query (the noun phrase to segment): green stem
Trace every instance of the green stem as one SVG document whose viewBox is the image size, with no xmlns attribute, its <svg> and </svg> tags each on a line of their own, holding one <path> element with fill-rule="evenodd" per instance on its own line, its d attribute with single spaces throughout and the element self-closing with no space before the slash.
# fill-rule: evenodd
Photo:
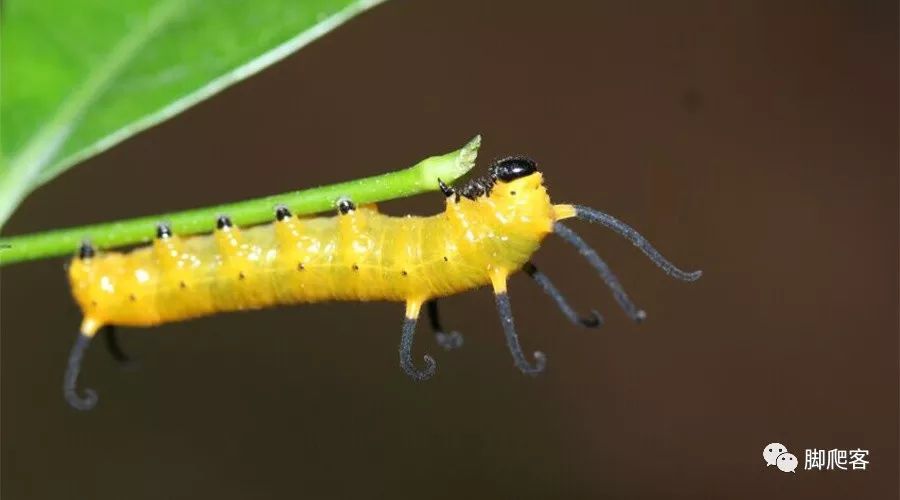
<svg viewBox="0 0 900 500">
<path fill-rule="evenodd" d="M 233 203 L 172 213 L 4 238 L 0 238 L 0 266 L 20 262 L 73 254 L 83 240 L 88 239 L 100 249 L 147 243 L 154 237 L 156 224 L 162 221 L 170 223 L 174 234 L 187 235 L 209 232 L 213 229 L 217 216 L 227 214 L 237 226 L 247 226 L 269 222 L 273 219 L 275 207 L 282 204 L 298 215 L 317 213 L 334 209 L 336 200 L 342 197 L 347 197 L 360 204 L 384 201 L 437 190 L 439 178 L 449 184 L 468 172 L 474 165 L 481 138 L 477 136 L 461 149 L 447 154 L 428 158 L 409 168 L 363 179 Z"/>
</svg>

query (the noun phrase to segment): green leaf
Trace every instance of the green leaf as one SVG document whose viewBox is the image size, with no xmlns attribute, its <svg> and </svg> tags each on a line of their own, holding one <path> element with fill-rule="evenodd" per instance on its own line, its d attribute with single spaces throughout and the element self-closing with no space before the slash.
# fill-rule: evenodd
<svg viewBox="0 0 900 500">
<path fill-rule="evenodd" d="M 278 61 L 381 0 L 8 0 L 3 5 L 0 50 L 3 65 L 0 81 L 0 228 L 29 192 L 84 159 L 102 151 Z"/>
</svg>

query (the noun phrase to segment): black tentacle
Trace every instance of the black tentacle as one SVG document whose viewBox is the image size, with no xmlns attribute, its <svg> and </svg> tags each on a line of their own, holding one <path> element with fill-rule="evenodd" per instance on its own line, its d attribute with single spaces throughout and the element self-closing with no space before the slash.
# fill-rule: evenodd
<svg viewBox="0 0 900 500">
<path fill-rule="evenodd" d="M 528 375 L 536 375 L 544 371 L 546 364 L 546 355 L 540 351 L 535 351 L 534 354 L 535 361 L 534 365 L 530 364 L 526 358 L 519 343 L 518 336 L 516 332 L 508 294 L 505 291 L 500 293 L 495 293 L 495 299 L 502 326 L 506 337 L 507 344 L 516 366 L 524 373 Z"/>
<path fill-rule="evenodd" d="M 580 317 L 569 304 L 565 298 L 546 275 L 537 269 L 535 265 L 531 262 L 527 262 L 522 269 L 527 274 L 540 286 L 543 291 L 553 299 L 562 313 L 574 324 L 590 328 L 596 328 L 602 326 L 603 322 L 603 318 L 598 311 L 592 309 L 590 317 Z"/>
<path fill-rule="evenodd" d="M 587 221 L 600 224 L 611 229 L 632 242 L 636 246 L 655 264 L 670 276 L 683 281 L 694 281 L 702 277 L 702 271 L 688 272 L 681 270 L 664 257 L 651 245 L 647 239 L 630 226 L 610 215 L 595 209 L 579 205 L 572 205 L 578 218 Z"/>
<path fill-rule="evenodd" d="M 436 342 L 443 348 L 448 351 L 462 347 L 464 340 L 463 336 L 459 332 L 453 331 L 446 333 L 441 324 L 438 312 L 437 299 L 433 299 L 428 301 L 426 305 L 431 327 L 435 337 Z"/>
<path fill-rule="evenodd" d="M 76 389 L 77 382 L 84 354 L 91 341 L 91 337 L 80 332 L 69 354 L 66 371 L 64 376 L 63 389 L 65 399 L 70 406 L 78 410 L 86 411 L 94 408 L 98 400 L 96 392 L 88 388 L 84 390 L 84 397 L 79 396 Z"/>
<path fill-rule="evenodd" d="M 579 236 L 573 231 L 561 223 L 557 221 L 554 225 L 554 232 L 569 243 L 576 247 L 580 254 L 586 258 L 593 267 L 597 270 L 604 282 L 611 291 L 616 301 L 629 317 L 636 322 L 643 321 L 646 317 L 646 313 L 642 310 L 638 309 L 630 299 L 619 281 L 608 266 L 590 246 Z"/>
<path fill-rule="evenodd" d="M 108 351 L 114 360 L 123 368 L 131 368 L 134 364 L 132 358 L 127 355 L 121 347 L 117 336 L 116 329 L 113 325 L 108 325 L 102 329 L 102 333 L 104 337 L 106 346 Z"/>
<path fill-rule="evenodd" d="M 412 318 L 406 317 L 403 324 L 401 340 L 399 350 L 400 365 L 403 370 L 409 377 L 415 381 L 422 381 L 430 379 L 435 373 L 436 369 L 436 361 L 429 355 L 424 355 L 424 359 L 426 363 L 426 368 L 422 370 L 418 370 L 413 363 L 411 354 L 413 339 L 417 322 L 417 318 Z"/>
</svg>

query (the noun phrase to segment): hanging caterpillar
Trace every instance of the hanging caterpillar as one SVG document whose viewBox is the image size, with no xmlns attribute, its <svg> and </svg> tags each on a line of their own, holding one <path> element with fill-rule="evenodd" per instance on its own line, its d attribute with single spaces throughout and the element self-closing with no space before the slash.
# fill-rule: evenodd
<svg viewBox="0 0 900 500">
<path fill-rule="evenodd" d="M 99 253 L 87 242 L 82 244 L 68 271 L 72 293 L 84 315 L 79 334 L 69 356 L 63 387 L 66 401 L 77 410 L 93 409 L 98 397 L 91 388 L 78 395 L 76 384 L 84 352 L 95 335 L 104 329 L 110 350 L 117 360 L 126 360 L 115 339 L 113 326 L 150 326 L 223 312 L 262 308 L 278 305 L 336 300 L 355 301 L 386 300 L 406 303 L 398 357 L 402 370 L 416 382 L 434 376 L 436 363 L 431 356 L 424 355 L 425 368 L 416 368 L 410 352 L 421 307 L 425 304 L 439 345 L 449 350 L 462 344 L 458 333 L 445 333 L 438 318 L 436 299 L 491 284 L 502 326 L 514 363 L 522 372 L 533 375 L 545 370 L 546 356 L 537 350 L 529 362 L 520 346 L 507 293 L 507 277 L 522 269 L 548 294 L 571 322 L 587 327 L 601 326 L 603 318 L 595 311 L 588 317 L 579 317 L 549 279 L 529 261 L 547 234 L 554 233 L 576 247 L 596 270 L 624 311 L 636 322 L 646 317 L 632 302 L 613 273 L 595 251 L 561 221 L 573 217 L 606 226 L 631 241 L 668 275 L 687 282 L 699 279 L 702 271 L 684 272 L 669 262 L 629 225 L 595 209 L 573 204 L 552 204 L 535 162 L 523 157 L 509 157 L 493 164 L 485 177 L 470 180 L 457 190 L 437 180 L 446 200 L 446 210 L 430 217 L 393 217 L 380 214 L 373 205 L 356 206 L 350 199 L 337 200 L 335 217 L 298 218 L 285 206 L 274 207 L 275 222 L 239 230 L 225 214 L 219 217 L 213 234 L 182 238 L 174 235 L 167 224 L 159 224 L 153 244 L 127 253 Z"/>
</svg>

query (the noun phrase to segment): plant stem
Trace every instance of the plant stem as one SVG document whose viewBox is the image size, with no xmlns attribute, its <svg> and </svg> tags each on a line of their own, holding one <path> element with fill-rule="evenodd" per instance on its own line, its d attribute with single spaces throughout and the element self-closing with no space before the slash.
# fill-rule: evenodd
<svg viewBox="0 0 900 500">
<path fill-rule="evenodd" d="M 439 156 L 430 157 L 409 168 L 371 177 L 326 186 L 198 209 L 44 232 L 4 238 L 0 238 L 0 266 L 20 262 L 74 254 L 82 241 L 89 240 L 98 249 L 105 249 L 150 242 L 155 235 L 156 223 L 168 222 L 176 235 L 188 235 L 209 232 L 214 228 L 216 218 L 226 213 L 237 226 L 248 226 L 273 221 L 275 206 L 286 205 L 294 214 L 303 215 L 333 210 L 339 197 L 347 197 L 359 204 L 371 203 L 406 197 L 438 189 L 438 179 L 451 183 L 469 171 L 474 165 L 481 138 L 477 136 L 459 150 Z"/>
</svg>

